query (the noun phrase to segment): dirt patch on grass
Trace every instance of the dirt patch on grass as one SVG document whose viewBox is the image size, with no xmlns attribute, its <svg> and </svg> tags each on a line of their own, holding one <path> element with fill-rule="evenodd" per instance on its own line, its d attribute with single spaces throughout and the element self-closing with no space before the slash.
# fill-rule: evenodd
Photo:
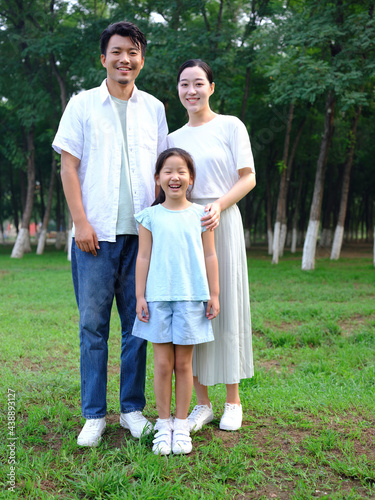
<svg viewBox="0 0 375 500">
<path fill-rule="evenodd" d="M 257 361 L 256 365 L 258 370 L 258 368 L 263 369 L 267 372 L 271 372 L 272 371 L 276 373 L 277 374 L 281 372 L 282 371 L 280 362 L 276 360 L 266 360 L 264 361 Z"/>
<path fill-rule="evenodd" d="M 293 320 L 289 322 L 283 321 L 273 322 L 269 320 L 265 320 L 265 324 L 266 328 L 268 328 L 272 330 L 276 330 L 279 332 L 287 332 L 294 333 L 298 327 L 304 324 L 300 321 Z"/>
<path fill-rule="evenodd" d="M 375 322 L 375 314 L 370 314 L 372 315 L 366 316 L 356 314 L 346 319 L 337 321 L 340 328 L 342 336 L 347 337 L 357 332 L 364 327 L 365 327 L 371 322 Z"/>
<path fill-rule="evenodd" d="M 359 258 L 371 258 L 373 254 L 373 243 L 345 243 L 342 247 L 340 258 L 350 258 L 354 259 Z M 331 252 L 331 248 L 323 248 L 318 245 L 316 251 L 316 258 L 330 258 Z"/>
<path fill-rule="evenodd" d="M 228 432 L 219 430 L 219 419 L 215 420 L 200 431 L 192 434 L 193 444 L 193 451 L 188 457 L 192 465 L 195 460 L 205 459 L 214 463 L 219 463 L 215 442 L 220 443 L 222 461 L 228 460 L 231 453 L 237 453 L 236 448 L 244 450 L 249 474 L 257 470 L 264 476 L 258 489 L 250 492 L 247 484 L 237 484 L 231 498 L 255 500 L 266 499 L 289 499 L 299 491 L 299 485 L 302 479 L 309 489 L 309 496 L 330 498 L 333 493 L 341 492 L 345 496 L 353 491 L 362 498 L 375 498 L 361 482 L 367 479 L 354 472 L 352 477 L 336 472 L 327 459 L 336 460 L 347 460 L 344 451 L 350 449 L 351 456 L 366 457 L 366 463 L 375 465 L 375 419 L 366 417 L 355 411 L 339 417 L 332 416 L 328 420 L 326 415 L 318 416 L 299 412 L 289 415 L 273 416 L 259 416 L 243 422 L 243 426 L 239 432 Z M 81 422 L 77 419 L 74 429 L 63 435 L 56 432 L 56 423 L 44 419 L 43 424 L 47 430 L 43 435 L 37 437 L 43 441 L 33 446 L 33 452 L 42 454 L 52 450 L 58 455 L 68 439 L 76 438 L 81 428 Z M 107 414 L 107 429 L 103 437 L 103 444 L 97 450 L 105 456 L 106 450 L 125 447 L 130 440 L 134 440 L 129 431 L 120 427 L 118 414 Z M 333 447 L 324 453 L 323 457 L 313 452 L 306 444 L 319 439 L 323 432 L 334 431 L 337 439 Z M 54 493 L 57 487 L 50 480 L 43 479 L 40 489 Z M 152 454 L 152 435 L 142 438 L 142 443 Z M 72 454 L 77 457 L 88 451 L 84 448 L 72 448 Z M 304 488 L 299 494 L 302 499 L 307 492 Z M 213 455 L 209 454 L 212 445 Z M 242 490 L 247 493 L 238 493 Z"/>
</svg>

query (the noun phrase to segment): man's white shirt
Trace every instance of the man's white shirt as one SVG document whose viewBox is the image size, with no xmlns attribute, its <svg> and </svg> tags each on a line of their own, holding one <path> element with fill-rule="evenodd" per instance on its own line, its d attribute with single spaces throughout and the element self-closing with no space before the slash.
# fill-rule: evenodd
<svg viewBox="0 0 375 500">
<path fill-rule="evenodd" d="M 81 186 L 83 207 L 88 220 L 95 230 L 99 241 L 116 242 L 116 224 L 117 220 L 123 139 L 119 118 L 113 107 L 105 80 L 101 86 L 78 94 L 70 100 L 63 115 L 56 135 L 52 145 L 56 152 L 66 151 L 80 160 L 78 174 Z M 134 214 L 151 205 L 155 197 L 154 171 L 157 157 L 166 147 L 166 138 L 168 131 L 163 104 L 153 96 L 134 87 L 132 95 L 128 102 L 127 119 L 127 129 L 128 151 Z"/>
</svg>

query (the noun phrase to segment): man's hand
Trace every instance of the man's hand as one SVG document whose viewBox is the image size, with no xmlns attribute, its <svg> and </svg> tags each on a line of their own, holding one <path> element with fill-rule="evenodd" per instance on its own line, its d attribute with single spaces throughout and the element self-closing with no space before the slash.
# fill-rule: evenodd
<svg viewBox="0 0 375 500">
<path fill-rule="evenodd" d="M 91 252 L 93 256 L 97 256 L 97 251 L 100 247 L 96 233 L 92 226 L 86 221 L 80 224 L 75 223 L 75 241 L 78 248 L 82 251 L 87 252 Z"/>
</svg>

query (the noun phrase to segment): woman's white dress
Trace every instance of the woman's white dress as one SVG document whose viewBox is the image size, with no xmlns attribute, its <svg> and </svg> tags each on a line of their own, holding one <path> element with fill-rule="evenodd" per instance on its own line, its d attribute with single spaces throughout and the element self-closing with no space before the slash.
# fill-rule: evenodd
<svg viewBox="0 0 375 500">
<path fill-rule="evenodd" d="M 252 340 L 247 262 L 242 219 L 237 205 L 233 205 L 221 213 L 220 223 L 215 232 L 215 244 L 219 265 L 220 295 L 220 314 L 213 320 L 214 342 L 198 345 L 194 347 L 193 368 L 194 374 L 202 385 L 213 385 L 219 383 L 231 384 L 238 383 L 241 379 L 253 377 L 253 365 Z M 179 147 L 189 152 L 193 157 L 197 173 L 192 195 L 194 202 L 204 205 L 217 199 L 229 191 L 239 177 L 238 169 L 249 167 L 255 172 L 248 132 L 242 122 L 234 116 L 217 115 L 212 121 L 198 127 L 185 126 L 168 136 L 168 147 Z"/>
</svg>

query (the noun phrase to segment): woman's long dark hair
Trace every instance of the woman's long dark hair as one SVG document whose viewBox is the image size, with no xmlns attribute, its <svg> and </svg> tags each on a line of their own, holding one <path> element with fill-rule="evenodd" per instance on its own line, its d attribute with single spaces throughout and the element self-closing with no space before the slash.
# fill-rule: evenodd
<svg viewBox="0 0 375 500">
<path fill-rule="evenodd" d="M 188 168 L 191 177 L 193 182 L 191 187 L 186 195 L 190 194 L 190 193 L 194 185 L 196 174 L 193 160 L 190 154 L 184 150 L 180 148 L 169 148 L 161 153 L 158 158 L 156 164 L 154 177 L 156 178 L 160 173 L 163 167 L 165 162 L 169 157 L 174 156 L 179 157 L 184 160 Z M 160 186 L 160 190 L 159 194 L 153 203 L 152 206 L 163 203 L 165 200 L 165 193 Z"/>
<path fill-rule="evenodd" d="M 181 74 L 186 68 L 197 67 L 201 68 L 205 73 L 208 81 L 211 85 L 213 82 L 213 73 L 211 67 L 205 62 L 200 59 L 191 59 L 189 60 L 184 62 L 180 67 L 178 71 L 177 78 L 177 84 L 179 83 Z"/>
</svg>

